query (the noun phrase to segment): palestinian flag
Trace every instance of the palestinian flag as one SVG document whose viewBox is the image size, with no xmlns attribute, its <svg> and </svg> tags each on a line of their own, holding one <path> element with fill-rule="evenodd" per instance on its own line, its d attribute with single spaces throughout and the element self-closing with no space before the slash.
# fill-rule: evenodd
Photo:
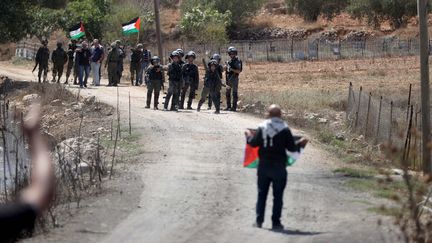
<svg viewBox="0 0 432 243">
<path fill-rule="evenodd" d="M 70 29 L 70 38 L 73 39 L 79 39 L 84 36 L 85 36 L 85 32 L 83 23 L 81 22 L 71 28 Z"/>
<path fill-rule="evenodd" d="M 246 144 L 245 155 L 244 159 L 243 166 L 247 168 L 257 168 L 259 163 L 259 154 L 258 156 L 259 147 L 253 147 L 248 144 Z M 301 147 L 299 152 L 291 152 L 287 150 L 286 149 L 287 157 L 286 166 L 292 166 L 300 157 L 303 152 L 304 148 L 305 147 Z M 298 141 L 302 138 L 300 137 L 294 137 L 295 140 Z"/>
<path fill-rule="evenodd" d="M 137 33 L 139 33 L 140 25 L 140 18 L 138 17 L 134 19 L 127 23 L 122 24 L 123 34 L 127 36 L 130 35 Z"/>
</svg>

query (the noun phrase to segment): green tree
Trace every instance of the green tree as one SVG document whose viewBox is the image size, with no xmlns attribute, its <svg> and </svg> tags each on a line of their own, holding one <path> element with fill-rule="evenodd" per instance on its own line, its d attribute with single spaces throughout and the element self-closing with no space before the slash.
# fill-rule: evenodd
<svg viewBox="0 0 432 243">
<path fill-rule="evenodd" d="M 290 13 L 300 15 L 305 21 L 309 22 L 313 22 L 317 21 L 319 16 L 322 15 L 328 19 L 332 19 L 336 15 L 346 8 L 348 0 L 286 0 L 287 6 Z"/>
<path fill-rule="evenodd" d="M 30 31 L 30 25 L 32 20 L 28 10 L 28 6 L 32 5 L 32 0 L 4 0 L 0 5 L 0 11 L 1 15 L 0 22 L 0 43 L 4 43 L 10 41 L 17 41 L 21 39 L 27 35 Z"/>
<path fill-rule="evenodd" d="M 416 16 L 417 12 L 417 0 L 350 0 L 349 5 L 347 9 L 350 14 L 355 18 L 361 19 L 362 18 L 367 18 L 368 22 L 375 27 L 379 27 L 381 22 L 385 20 L 389 20 L 394 28 L 398 28 L 402 27 L 406 25 L 409 18 Z"/>
<path fill-rule="evenodd" d="M 183 13 L 180 26 L 182 31 L 189 39 L 197 41 L 201 43 L 207 42 L 220 43 L 225 43 L 228 39 L 226 29 L 230 23 L 231 19 L 231 12 L 229 11 L 222 13 L 208 6 L 199 5 Z"/>
<path fill-rule="evenodd" d="M 254 15 L 263 5 L 267 1 L 263 0 L 215 0 L 211 1 L 203 0 L 184 0 L 182 6 L 183 12 L 186 12 L 197 6 L 206 6 L 210 8 L 214 9 L 221 13 L 226 13 L 228 10 L 231 14 L 231 20 L 230 27 L 237 27 L 243 24 L 247 18 Z"/>
<path fill-rule="evenodd" d="M 48 39 L 55 30 L 60 29 L 59 20 L 65 11 L 38 7 L 33 7 L 31 11 L 31 18 L 32 20 L 30 24 L 30 29 L 29 34 L 36 37 L 40 40 L 44 39 Z"/>
<path fill-rule="evenodd" d="M 109 19 L 108 16 L 110 12 L 111 8 L 111 2 L 108 0 L 75 0 L 68 3 L 64 13 L 64 17 L 60 20 L 60 24 L 63 29 L 67 32 L 71 26 L 73 26 L 81 21 L 84 23 L 87 37 L 92 39 L 95 38 L 101 39 L 103 36 L 103 31 L 106 24 Z"/>
</svg>

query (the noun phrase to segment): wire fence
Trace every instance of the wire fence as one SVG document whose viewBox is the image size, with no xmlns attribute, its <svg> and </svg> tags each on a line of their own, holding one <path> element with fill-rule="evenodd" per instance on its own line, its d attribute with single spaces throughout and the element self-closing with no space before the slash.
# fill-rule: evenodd
<svg viewBox="0 0 432 243">
<path fill-rule="evenodd" d="M 263 40 L 257 41 L 234 41 L 228 44 L 223 45 L 217 44 L 199 44 L 190 42 L 168 43 L 164 43 L 164 57 L 169 57 L 170 52 L 180 47 L 186 51 L 193 50 L 201 57 L 207 57 L 214 53 L 226 53 L 226 46 L 234 46 L 238 49 L 240 58 L 246 62 L 288 62 L 304 60 L 328 60 L 369 58 L 394 57 L 417 55 L 420 51 L 418 38 L 403 39 L 397 38 L 377 38 L 373 39 L 363 38 L 358 39 L 342 40 L 336 40 L 332 41 L 320 39 L 308 39 L 304 40 L 292 39 Z M 35 58 L 37 50 L 40 45 L 27 40 L 18 42 L 15 53 L 17 57 L 31 59 Z M 157 50 L 156 44 L 150 44 L 147 49 L 153 50 Z M 432 40 L 429 45 L 432 47 Z M 125 48 L 129 52 L 130 48 Z M 225 59 L 227 55 L 222 55 Z"/>
<path fill-rule="evenodd" d="M 397 104 L 391 99 L 381 96 L 375 96 L 370 92 L 366 91 L 360 86 L 356 91 L 351 82 L 349 88 L 347 105 L 346 118 L 349 129 L 353 132 L 363 135 L 367 140 L 372 141 L 376 144 L 388 143 L 403 148 L 403 158 L 411 162 L 411 168 L 417 170 L 422 168 L 421 155 L 421 139 L 417 131 L 421 131 L 421 112 L 418 100 L 413 99 L 412 92 L 413 85 L 410 85 L 406 104 Z"/>
</svg>

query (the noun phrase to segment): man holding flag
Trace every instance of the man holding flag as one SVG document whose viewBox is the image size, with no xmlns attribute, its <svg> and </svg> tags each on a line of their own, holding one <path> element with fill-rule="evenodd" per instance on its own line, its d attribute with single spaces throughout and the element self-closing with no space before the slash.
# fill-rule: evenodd
<svg viewBox="0 0 432 243">
<path fill-rule="evenodd" d="M 259 147 L 258 181 L 258 198 L 256 206 L 256 218 L 255 227 L 261 228 L 264 221 L 264 217 L 266 204 L 266 200 L 270 185 L 272 184 L 274 197 L 272 221 L 272 230 L 283 230 L 284 228 L 280 221 L 283 203 L 283 195 L 287 180 L 287 175 L 286 164 L 288 159 L 287 150 L 291 152 L 299 152 L 301 148 L 305 147 L 309 140 L 303 138 L 296 141 L 291 132 L 288 126 L 282 119 L 282 109 L 277 105 L 272 105 L 268 108 L 267 115 L 269 119 L 262 123 L 256 131 L 248 130 L 245 133 L 249 145 L 253 147 Z"/>
</svg>

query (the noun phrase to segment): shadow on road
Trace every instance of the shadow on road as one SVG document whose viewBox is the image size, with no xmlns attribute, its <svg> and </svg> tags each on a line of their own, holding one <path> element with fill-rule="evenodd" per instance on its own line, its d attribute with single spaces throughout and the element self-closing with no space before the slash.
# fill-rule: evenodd
<svg viewBox="0 0 432 243">
<path fill-rule="evenodd" d="M 277 230 L 267 229 L 267 230 L 272 232 L 277 233 L 288 235 L 303 236 L 311 236 L 323 234 L 323 232 L 316 232 L 302 231 L 294 229 L 289 229 Z"/>
</svg>

